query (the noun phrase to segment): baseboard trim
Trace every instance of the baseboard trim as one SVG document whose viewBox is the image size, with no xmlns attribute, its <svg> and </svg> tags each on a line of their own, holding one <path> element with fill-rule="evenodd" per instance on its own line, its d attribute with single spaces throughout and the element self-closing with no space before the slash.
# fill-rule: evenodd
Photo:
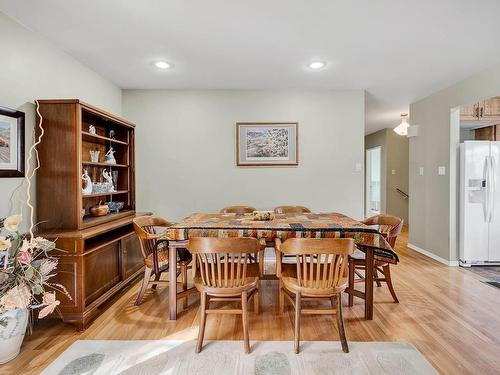
<svg viewBox="0 0 500 375">
<path fill-rule="evenodd" d="M 450 261 L 436 255 L 430 252 L 408 242 L 407 247 L 410 249 L 418 252 L 423 255 L 428 257 L 441 263 L 451 267 L 455 267 L 459 266 L 459 262 L 458 260 L 454 261 Z"/>
</svg>

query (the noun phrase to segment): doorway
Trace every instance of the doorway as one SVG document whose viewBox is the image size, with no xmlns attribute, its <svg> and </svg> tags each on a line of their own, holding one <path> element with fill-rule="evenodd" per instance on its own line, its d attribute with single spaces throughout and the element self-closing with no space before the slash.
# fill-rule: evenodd
<svg viewBox="0 0 500 375">
<path fill-rule="evenodd" d="M 382 149 L 380 145 L 366 150 L 366 179 L 365 183 L 366 192 L 365 213 L 366 217 L 380 214 L 381 208 L 381 161 Z"/>
</svg>

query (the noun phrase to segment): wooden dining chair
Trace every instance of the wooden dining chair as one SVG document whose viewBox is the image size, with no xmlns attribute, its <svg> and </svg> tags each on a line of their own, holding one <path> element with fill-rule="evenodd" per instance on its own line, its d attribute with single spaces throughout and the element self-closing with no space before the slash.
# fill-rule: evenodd
<svg viewBox="0 0 500 375">
<path fill-rule="evenodd" d="M 302 206 L 288 206 L 284 205 L 286 206 L 279 206 L 274 208 L 274 212 L 277 214 L 300 213 L 308 213 L 312 212 L 306 207 Z"/>
<path fill-rule="evenodd" d="M 225 207 L 220 210 L 220 213 L 231 213 L 240 214 L 251 213 L 256 210 L 254 207 L 250 206 L 241 205 L 238 205 L 234 206 L 229 206 Z"/>
<path fill-rule="evenodd" d="M 135 303 L 136 305 L 140 304 L 149 285 L 155 290 L 158 284 L 168 284 L 168 281 L 160 280 L 161 273 L 169 271 L 168 256 L 168 241 L 165 239 L 161 239 L 161 234 L 158 230 L 168 228 L 172 224 L 162 218 L 151 216 L 143 216 L 132 219 L 135 232 L 139 239 L 141 251 L 144 258 L 145 267 L 144 278 Z M 191 260 L 191 255 L 186 251 L 179 251 L 180 258 L 175 268 L 175 272 L 177 272 L 177 278 L 180 274 L 183 290 L 187 290 L 187 270 Z M 155 280 L 150 280 L 153 275 Z"/>
<path fill-rule="evenodd" d="M 382 214 L 367 218 L 363 223 L 370 226 L 378 226 L 378 230 L 393 249 L 395 248 L 396 241 L 401 232 L 403 225 L 403 219 L 392 215 Z M 354 287 L 355 283 L 363 281 L 364 278 L 360 271 L 365 270 L 366 266 L 365 254 L 360 251 L 356 251 L 349 259 L 349 306 L 353 306 L 355 296 L 362 298 L 363 293 L 357 293 Z M 375 259 L 374 264 L 374 281 L 379 288 L 382 282 L 386 283 L 395 303 L 399 303 L 398 299 L 393 286 L 390 270 L 390 265 L 394 262 L 390 259 Z M 355 274 L 360 278 L 355 281 Z M 379 277 L 379 273 L 382 274 L 383 277 Z"/>
<path fill-rule="evenodd" d="M 274 208 L 274 212 L 277 214 L 283 214 L 304 213 L 308 213 L 312 212 L 306 207 L 302 206 L 289 206 L 286 205 L 282 206 L 278 206 Z M 290 258 L 290 256 L 286 254 L 276 252 L 276 256 L 277 262 L 276 264 L 278 264 L 278 256 L 280 256 L 281 257 L 280 262 L 282 262 L 283 258 L 283 257 Z M 275 242 L 275 248 L 276 250 L 279 245 L 277 241 L 280 239 L 276 239 Z M 277 275 L 278 277 L 278 270 L 276 270 Z"/>
<path fill-rule="evenodd" d="M 242 215 L 250 213 L 252 213 L 256 210 L 255 208 L 251 206 L 240 205 L 237 205 L 233 206 L 229 206 L 225 207 L 220 210 L 220 213 L 233 213 L 238 215 Z M 250 261 L 255 263 L 259 262 L 258 256 L 258 252 L 254 254 L 250 257 Z M 263 261 L 263 257 L 260 262 L 262 267 L 264 266 Z"/>
<path fill-rule="evenodd" d="M 253 297 L 255 313 L 259 314 L 259 268 L 257 264 L 248 262 L 250 255 L 261 250 L 261 243 L 256 238 L 222 238 L 198 237 L 189 239 L 188 249 L 195 257 L 199 267 L 194 280 L 196 288 L 201 292 L 200 317 L 200 322 L 196 354 L 202 350 L 207 314 L 242 314 L 244 348 L 246 353 L 250 353 L 250 348 L 248 332 L 248 314 L 247 305 Z M 234 308 L 230 309 L 211 309 L 209 305 L 213 302 L 227 302 L 230 301 L 241 301 L 241 309 Z"/>
<path fill-rule="evenodd" d="M 280 264 L 280 278 L 279 303 L 280 313 L 284 312 L 285 296 L 295 309 L 295 325 L 294 342 L 295 352 L 299 354 L 300 340 L 300 322 L 302 314 L 329 314 L 336 315 L 336 320 L 343 351 L 347 353 L 349 352 L 342 314 L 341 294 L 347 288 L 348 257 L 354 251 L 354 240 L 349 238 L 290 238 L 280 245 L 278 251 L 295 256 L 296 264 Z M 303 300 L 320 300 L 322 299 L 330 299 L 332 309 L 309 308 L 305 309 L 301 307 Z"/>
</svg>

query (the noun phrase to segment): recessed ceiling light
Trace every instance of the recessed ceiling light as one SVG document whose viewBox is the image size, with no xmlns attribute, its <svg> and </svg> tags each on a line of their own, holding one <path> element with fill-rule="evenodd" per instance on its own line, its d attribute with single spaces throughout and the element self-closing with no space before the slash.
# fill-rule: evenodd
<svg viewBox="0 0 500 375">
<path fill-rule="evenodd" d="M 153 64 L 158 68 L 164 70 L 164 69 L 168 69 L 172 68 L 172 64 L 169 63 L 165 61 L 157 61 Z"/>
<path fill-rule="evenodd" d="M 324 66 L 325 68 L 326 63 L 321 61 L 315 61 L 308 64 L 309 69 L 318 70 L 323 68 Z"/>
</svg>

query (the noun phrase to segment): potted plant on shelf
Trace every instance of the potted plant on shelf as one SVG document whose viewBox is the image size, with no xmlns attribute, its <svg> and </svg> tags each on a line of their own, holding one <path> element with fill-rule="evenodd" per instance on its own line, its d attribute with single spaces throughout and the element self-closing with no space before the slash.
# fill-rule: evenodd
<svg viewBox="0 0 500 375">
<path fill-rule="evenodd" d="M 37 237 L 21 234 L 18 229 L 21 222 L 21 215 L 14 215 L 0 220 L 0 365 L 16 357 L 20 350 L 29 320 L 29 310 L 39 309 L 38 318 L 42 318 L 53 312 L 60 302 L 56 298 L 55 289 L 69 296 L 64 286 L 49 281 L 53 276 L 59 260 L 49 254 L 55 247 L 54 243 L 41 237 Z"/>
</svg>

